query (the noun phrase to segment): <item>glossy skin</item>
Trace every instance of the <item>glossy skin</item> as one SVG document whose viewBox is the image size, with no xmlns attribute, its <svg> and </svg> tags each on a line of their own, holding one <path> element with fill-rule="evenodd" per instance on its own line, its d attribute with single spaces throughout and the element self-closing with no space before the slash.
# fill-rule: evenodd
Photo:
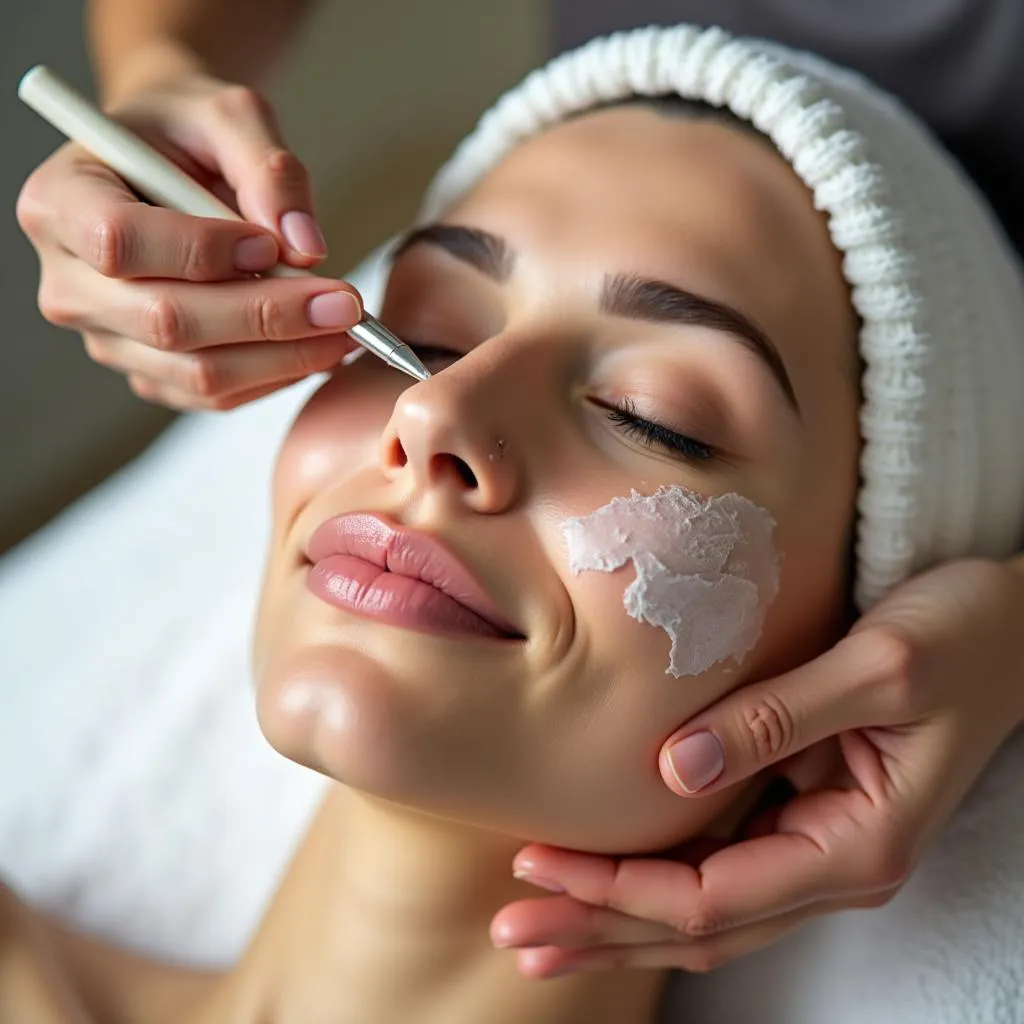
<svg viewBox="0 0 1024 1024">
<path fill-rule="evenodd" d="M 805 188 L 768 144 L 719 124 L 682 121 L 642 107 L 593 113 L 532 140 L 508 156 L 444 221 L 502 236 L 516 255 L 501 282 L 432 243 L 413 244 L 396 260 L 381 318 L 407 340 L 456 353 L 423 352 L 436 376 L 413 386 L 374 360 L 360 359 L 312 398 L 283 446 L 275 484 L 275 530 L 262 602 L 256 660 L 261 725 L 280 751 L 360 790 L 510 835 L 589 851 L 625 853 L 663 848 L 706 828 L 737 795 L 732 789 L 696 804 L 679 801 L 660 781 L 660 744 L 685 720 L 735 687 L 818 653 L 834 638 L 845 598 L 848 537 L 857 480 L 855 328 L 837 255 Z M 739 668 L 721 663 L 695 679 L 666 676 L 668 636 L 625 615 L 621 596 L 632 572 L 570 574 L 559 523 L 636 489 L 649 493 L 668 483 L 710 495 L 737 491 L 772 513 L 782 569 L 780 590 L 757 646 Z M 303 548 L 323 520 L 350 511 L 377 511 L 443 539 L 477 577 L 526 641 L 487 642 L 427 635 L 340 612 L 308 593 Z M 720 330 L 608 315 L 599 309 L 602 277 L 622 273 L 664 281 L 737 308 L 773 340 L 791 380 L 799 416 L 761 360 Z M 635 414 L 699 442 L 683 455 L 618 423 L 608 410 L 624 403 Z M 294 687 L 322 687 L 335 713 L 295 712 Z"/>
</svg>

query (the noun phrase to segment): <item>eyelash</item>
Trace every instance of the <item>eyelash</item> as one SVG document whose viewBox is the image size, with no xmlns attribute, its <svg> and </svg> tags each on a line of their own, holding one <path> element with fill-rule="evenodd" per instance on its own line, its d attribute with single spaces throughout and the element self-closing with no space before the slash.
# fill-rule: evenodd
<svg viewBox="0 0 1024 1024">
<path fill-rule="evenodd" d="M 633 438 L 650 448 L 660 447 L 689 460 L 703 461 L 711 459 L 714 453 L 711 447 L 697 440 L 639 416 L 632 400 L 626 397 L 606 410 L 606 415 L 621 431 L 625 436 Z M 437 359 L 456 360 L 463 354 L 441 346 L 420 344 L 409 342 L 410 346 L 425 363 Z"/>
<path fill-rule="evenodd" d="M 605 410 L 608 418 L 619 427 L 626 436 L 635 438 L 648 447 L 660 447 L 681 455 L 686 459 L 704 461 L 712 458 L 714 453 L 711 447 L 697 440 L 637 415 L 634 403 L 627 398 Z"/>
<path fill-rule="evenodd" d="M 461 358 L 464 353 L 438 345 L 422 344 L 407 339 L 406 342 L 423 363 L 439 360 L 453 362 Z"/>
</svg>

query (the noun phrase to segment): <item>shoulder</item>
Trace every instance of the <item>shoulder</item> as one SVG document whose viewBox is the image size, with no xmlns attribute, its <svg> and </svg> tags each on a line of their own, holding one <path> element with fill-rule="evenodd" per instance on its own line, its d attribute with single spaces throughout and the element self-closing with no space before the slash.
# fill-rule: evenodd
<svg viewBox="0 0 1024 1024">
<path fill-rule="evenodd" d="M 20 899 L 10 887 L 0 881 L 0 1021 L 29 1021 L 38 1024 L 160 1024 L 185 1021 L 190 1011 L 200 1004 L 221 977 L 219 972 L 192 970 L 163 964 L 77 932 Z"/>
<path fill-rule="evenodd" d="M 41 916 L 19 898 L 9 886 L 0 881 L 0 1020 L 30 1020 L 39 1024 L 89 1024 L 94 1021 L 66 965 L 53 945 Z"/>
</svg>

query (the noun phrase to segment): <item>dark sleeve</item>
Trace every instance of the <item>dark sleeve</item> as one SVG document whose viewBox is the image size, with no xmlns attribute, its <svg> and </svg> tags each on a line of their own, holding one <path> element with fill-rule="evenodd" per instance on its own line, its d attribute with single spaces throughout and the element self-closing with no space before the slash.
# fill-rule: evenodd
<svg viewBox="0 0 1024 1024">
<path fill-rule="evenodd" d="M 792 47 L 809 50 L 861 72 L 897 96 L 927 122 L 987 194 L 1019 251 L 1024 252 L 1024 70 L 1024 0 L 806 0 L 551 0 L 552 35 L 557 51 L 573 47 L 594 36 L 649 24 L 669 25 L 683 21 L 720 26 L 735 33 L 770 38 Z"/>
</svg>

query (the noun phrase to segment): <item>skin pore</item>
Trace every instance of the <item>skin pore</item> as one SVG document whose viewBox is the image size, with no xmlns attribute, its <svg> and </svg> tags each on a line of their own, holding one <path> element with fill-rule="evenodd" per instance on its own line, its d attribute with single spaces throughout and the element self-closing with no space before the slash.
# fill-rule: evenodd
<svg viewBox="0 0 1024 1024">
<path fill-rule="evenodd" d="M 519 146 L 436 226 L 410 239 L 397 257 L 381 315 L 436 374 L 416 385 L 374 359 L 360 358 L 325 384 L 301 413 L 282 448 L 274 486 L 275 525 L 261 602 L 255 657 L 259 724 L 279 752 L 336 780 L 245 957 L 234 970 L 191 991 L 189 1020 L 273 1024 L 292 1022 L 617 1022 L 650 1019 L 664 978 L 657 972 L 589 973 L 538 983 L 519 978 L 512 953 L 490 947 L 488 922 L 502 904 L 537 892 L 511 878 L 512 856 L 528 840 L 612 854 L 654 851 L 723 825 L 745 796 L 734 789 L 700 801 L 679 801 L 661 782 L 656 760 L 662 742 L 679 724 L 735 687 L 810 658 L 832 641 L 843 614 L 858 449 L 855 320 L 825 223 L 787 163 L 762 141 L 719 123 L 679 120 L 639 106 L 583 115 Z M 663 631 L 626 617 L 621 599 L 632 570 L 572 575 L 559 525 L 565 517 L 586 515 L 615 497 L 672 484 L 709 496 L 737 492 L 773 514 L 781 577 L 759 641 L 740 666 L 719 663 L 697 678 L 666 676 L 669 640 Z M 521 639 L 454 637 L 401 628 L 340 610 L 309 592 L 307 546 L 323 521 L 350 512 L 374 512 L 441 540 L 471 572 Z M 126 973 L 106 1020 L 162 1021 Z"/>
</svg>

